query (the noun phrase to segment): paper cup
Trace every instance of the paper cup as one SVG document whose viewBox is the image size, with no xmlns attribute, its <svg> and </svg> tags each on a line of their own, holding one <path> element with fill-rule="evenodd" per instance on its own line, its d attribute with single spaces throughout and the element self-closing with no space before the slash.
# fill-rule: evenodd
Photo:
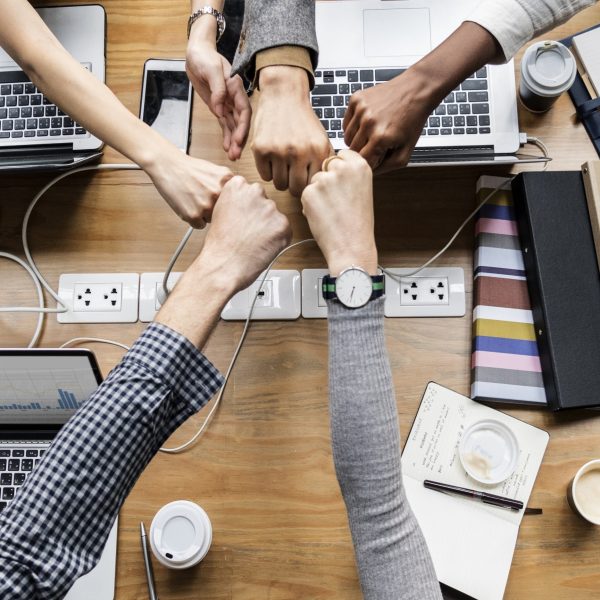
<svg viewBox="0 0 600 600">
<path fill-rule="evenodd" d="M 200 562 L 206 555 L 212 542 L 212 528 L 210 520 L 206 512 L 195 503 L 183 500 L 177 500 L 162 507 L 155 516 L 150 527 L 150 543 L 153 554 L 160 563 L 172 569 L 185 569 L 193 566 Z"/>
<path fill-rule="evenodd" d="M 532 112 L 544 112 L 550 109 L 559 96 L 570 88 L 576 77 L 577 69 L 574 57 L 567 47 L 559 42 L 551 41 L 543 41 L 531 45 L 526 51 L 521 62 L 521 79 L 519 93 L 522 104 Z"/>
<path fill-rule="evenodd" d="M 569 504 L 575 513 L 590 523 L 596 525 L 600 525 L 600 459 L 596 459 L 588 462 L 579 469 L 570 483 L 567 490 L 567 497 Z"/>
</svg>

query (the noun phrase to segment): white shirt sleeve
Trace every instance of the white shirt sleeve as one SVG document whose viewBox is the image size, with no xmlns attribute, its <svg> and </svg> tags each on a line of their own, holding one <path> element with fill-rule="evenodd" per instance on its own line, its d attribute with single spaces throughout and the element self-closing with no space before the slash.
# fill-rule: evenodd
<svg viewBox="0 0 600 600">
<path fill-rule="evenodd" d="M 598 0 L 482 0 L 466 20 L 474 22 L 482 26 L 494 36 L 502 48 L 506 61 L 510 60 L 519 49 L 532 38 L 568 20 L 571 16 L 596 2 Z"/>
</svg>

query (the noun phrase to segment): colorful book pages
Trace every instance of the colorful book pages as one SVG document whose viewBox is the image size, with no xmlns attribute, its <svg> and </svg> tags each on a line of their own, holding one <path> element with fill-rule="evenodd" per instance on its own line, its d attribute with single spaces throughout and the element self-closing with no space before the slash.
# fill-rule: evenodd
<svg viewBox="0 0 600 600">
<path fill-rule="evenodd" d="M 523 260 L 512 201 L 510 179 L 483 175 L 477 182 L 477 201 L 480 202 L 503 182 L 502 188 L 493 195 L 478 213 L 475 229 L 473 337 L 471 398 L 477 401 L 543 405 L 547 405 Z"/>
</svg>

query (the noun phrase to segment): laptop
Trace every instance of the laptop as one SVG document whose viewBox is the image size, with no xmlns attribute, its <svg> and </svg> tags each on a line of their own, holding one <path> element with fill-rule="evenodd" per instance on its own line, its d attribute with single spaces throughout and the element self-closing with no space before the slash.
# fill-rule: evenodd
<svg viewBox="0 0 600 600">
<path fill-rule="evenodd" d="M 102 379 L 95 357 L 89 350 L 77 349 L 0 349 L 0 511 L 6 508 L 38 463 L 63 424 L 67 421 L 81 404 L 96 390 Z M 92 571 L 79 579 L 66 596 L 66 600 L 114 600 L 115 585 L 117 538 L 117 519 L 111 531 L 100 561 Z"/>
<path fill-rule="evenodd" d="M 347 148 L 343 138 L 342 122 L 352 93 L 384 82 L 400 74 L 447 38 L 473 10 L 479 0 L 338 0 L 316 2 L 316 29 L 319 46 L 319 63 L 315 76 L 315 86 L 311 94 L 313 107 L 327 132 L 335 150 Z M 409 165 L 492 164 L 518 162 L 519 136 L 514 70 L 514 65 L 512 61 L 504 65 L 487 66 L 476 72 L 449 94 L 429 118 L 422 132 Z"/>
<path fill-rule="evenodd" d="M 38 89 L 5 51 L 0 48 L 0 171 L 22 171 L 67 169 L 93 161 L 101 156 L 102 142 L 87 131 L 67 115 Z M 38 8 L 39 15 L 69 53 L 85 68 L 101 81 L 105 81 L 105 52 L 106 18 L 104 9 L 99 5 Z"/>
</svg>

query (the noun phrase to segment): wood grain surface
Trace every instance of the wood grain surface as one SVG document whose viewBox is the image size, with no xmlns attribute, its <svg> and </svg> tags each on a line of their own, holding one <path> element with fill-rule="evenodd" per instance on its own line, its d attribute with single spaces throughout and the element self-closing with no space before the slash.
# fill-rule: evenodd
<svg viewBox="0 0 600 600">
<path fill-rule="evenodd" d="M 213 521 L 214 537 L 211 551 L 199 567 L 179 573 L 154 564 L 160 599 L 251 600 L 360 599 L 360 593 L 345 512 L 335 478 L 331 456 L 327 404 L 327 321 L 300 319 L 294 322 L 254 322 L 216 418 L 204 439 L 182 456 L 157 456 L 140 479 L 121 511 L 116 600 L 148 598 L 138 535 L 140 519 L 148 525 L 160 506 L 175 499 L 191 499 L 204 507 Z M 78 174 L 52 188 L 35 210 L 29 232 L 33 254 L 42 272 L 56 288 L 61 272 L 163 271 L 186 226 L 166 206 L 143 172 Z M 542 506 L 544 515 L 524 517 L 505 598 L 513 600 L 580 600 L 600 597 L 600 529 L 589 526 L 572 514 L 565 499 L 565 488 L 579 465 L 600 455 L 600 419 L 597 413 L 579 411 L 557 416 L 541 410 L 511 409 L 507 412 L 550 431 L 550 444 L 531 498 L 531 506 Z M 474 183 L 482 173 L 503 174 L 507 169 L 469 168 L 411 169 L 378 178 L 375 185 L 377 238 L 382 265 L 416 267 L 442 247 L 474 205 Z M 467 284 L 467 315 L 460 319 L 386 319 L 386 332 L 395 383 L 403 437 L 407 433 L 426 384 L 430 379 L 467 395 L 469 391 L 471 336 L 473 228 L 469 226 L 436 265 L 464 267 Z M 138 113 L 143 62 L 150 57 L 184 57 L 187 0 L 104 0 L 108 20 L 107 83 L 131 111 Z M 539 116 L 520 109 L 521 130 L 543 138 L 553 158 L 550 170 L 579 169 L 583 162 L 598 158 L 582 126 L 577 123 L 571 101 L 565 94 L 549 113 Z M 19 226 L 31 197 L 51 178 L 49 174 L 0 177 L 0 249 L 22 255 Z M 41 345 L 52 348 L 77 335 L 103 336 L 131 344 L 145 325 L 59 325 L 51 315 L 45 324 Z M 217 124 L 200 100 L 195 98 L 192 155 L 226 165 Z M 0 305 L 32 305 L 35 301 L 34 289 L 26 274 L 12 262 L 0 261 Z M 0 346 L 25 346 L 34 330 L 36 316 L 20 314 L 0 315 Z M 241 324 L 220 322 L 205 352 L 223 370 L 227 365 L 241 331 Z M 297 199 L 266 186 L 291 221 L 296 241 L 310 235 Z M 319 249 L 306 245 L 283 256 L 279 268 L 324 267 Z M 600 22 L 600 6 L 595 6 L 544 37 L 557 39 Z M 105 375 L 122 355 L 116 348 L 98 345 L 95 349 Z M 233 169 L 253 181 L 259 181 L 249 147 Z M 177 265 L 183 269 L 201 247 L 203 233 L 195 234 Z M 172 444 L 186 440 L 204 418 L 201 413 L 173 435 Z M 123 162 L 123 156 L 106 147 L 103 162 Z"/>
</svg>

